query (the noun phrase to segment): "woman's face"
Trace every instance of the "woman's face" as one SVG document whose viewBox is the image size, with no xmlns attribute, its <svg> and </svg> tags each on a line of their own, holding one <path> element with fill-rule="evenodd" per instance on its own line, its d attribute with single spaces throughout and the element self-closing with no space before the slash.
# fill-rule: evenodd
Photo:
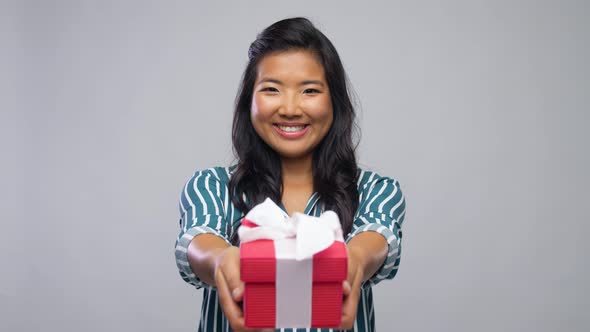
<svg viewBox="0 0 590 332">
<path fill-rule="evenodd" d="M 298 50 L 270 54 L 263 57 L 257 67 L 257 75 L 254 87 L 251 111 L 251 121 L 256 132 L 264 141 L 284 158 L 302 158 L 309 157 L 315 148 L 327 133 L 333 121 L 333 112 L 330 94 L 323 67 L 318 61 L 313 54 L 307 51 Z"/>
</svg>

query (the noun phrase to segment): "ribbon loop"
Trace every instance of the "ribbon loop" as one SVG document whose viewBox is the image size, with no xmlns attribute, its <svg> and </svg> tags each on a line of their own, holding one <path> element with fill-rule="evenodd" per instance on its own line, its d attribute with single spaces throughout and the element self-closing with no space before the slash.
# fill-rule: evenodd
<svg viewBox="0 0 590 332">
<path fill-rule="evenodd" d="M 263 239 L 277 240 L 287 238 L 296 238 L 296 260 L 302 260 L 310 258 L 315 254 L 328 248 L 335 241 L 343 241 L 343 235 L 340 223 L 337 214 L 332 211 L 326 211 L 319 217 L 310 216 L 300 213 L 295 213 L 293 217 L 290 217 L 268 197 L 264 202 L 254 207 L 246 216 L 244 221 L 238 230 L 238 235 L 242 243 Z"/>
</svg>

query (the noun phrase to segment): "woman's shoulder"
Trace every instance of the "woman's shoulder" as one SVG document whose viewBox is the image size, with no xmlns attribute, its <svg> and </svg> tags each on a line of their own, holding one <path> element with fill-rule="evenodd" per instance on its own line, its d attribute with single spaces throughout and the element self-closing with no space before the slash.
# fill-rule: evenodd
<svg viewBox="0 0 590 332">
<path fill-rule="evenodd" d="M 397 179 L 391 176 L 382 175 L 373 170 L 363 169 L 359 169 L 358 187 L 359 193 L 359 204 L 357 213 L 385 214 L 401 223 L 405 214 L 405 196 Z"/>
<path fill-rule="evenodd" d="M 235 164 L 231 166 L 212 166 L 208 168 L 200 168 L 195 170 L 192 175 L 188 182 L 197 181 L 201 179 L 205 179 L 211 181 L 217 182 L 223 185 L 227 185 L 232 174 L 235 168 Z"/>
<path fill-rule="evenodd" d="M 400 186 L 398 180 L 392 176 L 380 174 L 380 172 L 376 170 L 365 167 L 358 167 L 357 170 L 358 177 L 357 178 L 357 186 L 359 191 L 362 191 L 374 186 L 379 183 L 383 182 L 387 182 L 391 183 L 396 186 Z"/>
</svg>

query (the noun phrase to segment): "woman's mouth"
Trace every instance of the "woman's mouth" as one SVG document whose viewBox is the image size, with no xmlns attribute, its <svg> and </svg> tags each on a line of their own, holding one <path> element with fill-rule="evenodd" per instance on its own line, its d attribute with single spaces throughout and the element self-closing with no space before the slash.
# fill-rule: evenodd
<svg viewBox="0 0 590 332">
<path fill-rule="evenodd" d="M 302 136 L 308 131 L 309 125 L 305 124 L 273 124 L 273 127 L 279 135 L 288 139 L 294 139 L 298 138 Z"/>
</svg>

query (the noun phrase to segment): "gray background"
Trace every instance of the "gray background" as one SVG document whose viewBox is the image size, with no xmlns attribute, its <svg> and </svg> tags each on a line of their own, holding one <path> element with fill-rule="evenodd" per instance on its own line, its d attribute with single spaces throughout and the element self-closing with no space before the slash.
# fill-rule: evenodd
<svg viewBox="0 0 590 332">
<path fill-rule="evenodd" d="M 399 179 L 407 199 L 402 261 L 398 277 L 374 288 L 378 331 L 587 331 L 590 327 L 589 270 L 586 255 L 589 249 L 589 136 L 585 129 L 589 119 L 589 4 L 583 1 L 402 1 L 374 2 L 301 1 L 190 2 L 186 1 L 18 1 L 1 3 L 2 178 L 0 252 L 0 331 L 195 331 L 202 294 L 180 280 L 172 252 L 178 229 L 178 198 L 183 184 L 195 169 L 231 164 L 230 127 L 233 101 L 246 59 L 248 45 L 263 28 L 280 19 L 300 15 L 308 16 L 336 45 L 358 96 L 362 140 L 358 150 L 361 164 Z"/>
</svg>

